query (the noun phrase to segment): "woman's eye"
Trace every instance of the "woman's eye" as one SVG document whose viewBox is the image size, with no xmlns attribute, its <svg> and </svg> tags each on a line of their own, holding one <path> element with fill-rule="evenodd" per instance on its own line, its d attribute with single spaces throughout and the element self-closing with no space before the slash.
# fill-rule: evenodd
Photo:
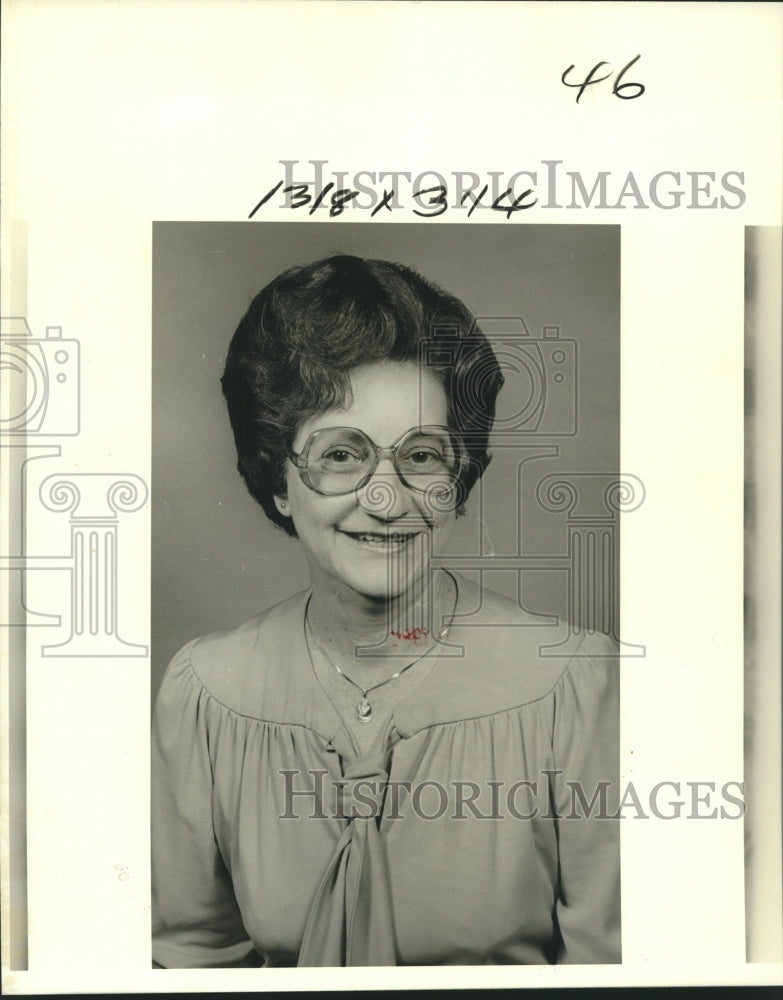
<svg viewBox="0 0 783 1000">
<path fill-rule="evenodd" d="M 323 459 L 334 464 L 349 464 L 361 461 L 360 457 L 354 453 L 346 449 L 331 449 L 322 456 Z"/>
<path fill-rule="evenodd" d="M 435 451 L 417 450 L 408 456 L 408 460 L 413 462 L 415 464 L 425 464 L 442 461 L 442 457 Z"/>
</svg>

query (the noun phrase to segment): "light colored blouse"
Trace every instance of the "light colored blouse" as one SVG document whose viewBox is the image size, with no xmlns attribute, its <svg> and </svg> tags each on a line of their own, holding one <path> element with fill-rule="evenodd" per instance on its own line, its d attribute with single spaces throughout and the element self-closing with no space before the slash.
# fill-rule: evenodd
<svg viewBox="0 0 783 1000">
<path fill-rule="evenodd" d="M 508 601 L 463 579 L 447 651 L 430 665 L 420 684 L 399 701 L 372 751 L 360 755 L 348 729 L 315 677 L 302 628 L 307 593 L 298 594 L 238 628 L 190 642 L 174 657 L 160 688 L 153 721 L 153 961 L 161 967 L 598 963 L 620 962 L 619 821 L 611 818 L 618 802 L 618 676 L 614 649 L 602 635 L 571 636 L 565 645 Z"/>
</svg>

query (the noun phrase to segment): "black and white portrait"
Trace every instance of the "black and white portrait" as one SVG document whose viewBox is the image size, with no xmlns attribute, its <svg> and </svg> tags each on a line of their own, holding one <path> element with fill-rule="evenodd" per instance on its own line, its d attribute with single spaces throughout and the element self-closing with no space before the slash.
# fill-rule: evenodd
<svg viewBox="0 0 783 1000">
<path fill-rule="evenodd" d="M 620 963 L 618 512 L 635 494 L 619 469 L 619 229 L 615 227 L 496 227 L 158 223 L 153 241 L 153 643 L 152 850 L 153 962 L 160 968 Z"/>
</svg>

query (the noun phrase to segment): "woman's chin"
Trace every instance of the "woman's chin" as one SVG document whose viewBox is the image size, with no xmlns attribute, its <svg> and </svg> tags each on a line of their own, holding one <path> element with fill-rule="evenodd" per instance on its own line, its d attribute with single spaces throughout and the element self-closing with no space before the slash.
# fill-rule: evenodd
<svg viewBox="0 0 783 1000">
<path fill-rule="evenodd" d="M 351 570 L 341 575 L 342 581 L 359 595 L 374 600 L 396 600 L 408 593 L 414 592 L 420 589 L 424 571 L 423 567 L 412 567 L 406 564 L 398 565 L 390 561 L 378 567 L 364 567 L 352 566 Z"/>
</svg>

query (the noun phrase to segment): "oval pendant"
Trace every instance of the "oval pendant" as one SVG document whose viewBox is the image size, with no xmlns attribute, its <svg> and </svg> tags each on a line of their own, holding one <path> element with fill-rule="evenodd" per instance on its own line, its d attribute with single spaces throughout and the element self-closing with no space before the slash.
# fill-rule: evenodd
<svg viewBox="0 0 783 1000">
<path fill-rule="evenodd" d="M 368 700 L 363 697 L 357 705 L 356 708 L 356 714 L 359 721 L 367 721 L 372 717 L 373 711 L 372 707 Z"/>
</svg>

